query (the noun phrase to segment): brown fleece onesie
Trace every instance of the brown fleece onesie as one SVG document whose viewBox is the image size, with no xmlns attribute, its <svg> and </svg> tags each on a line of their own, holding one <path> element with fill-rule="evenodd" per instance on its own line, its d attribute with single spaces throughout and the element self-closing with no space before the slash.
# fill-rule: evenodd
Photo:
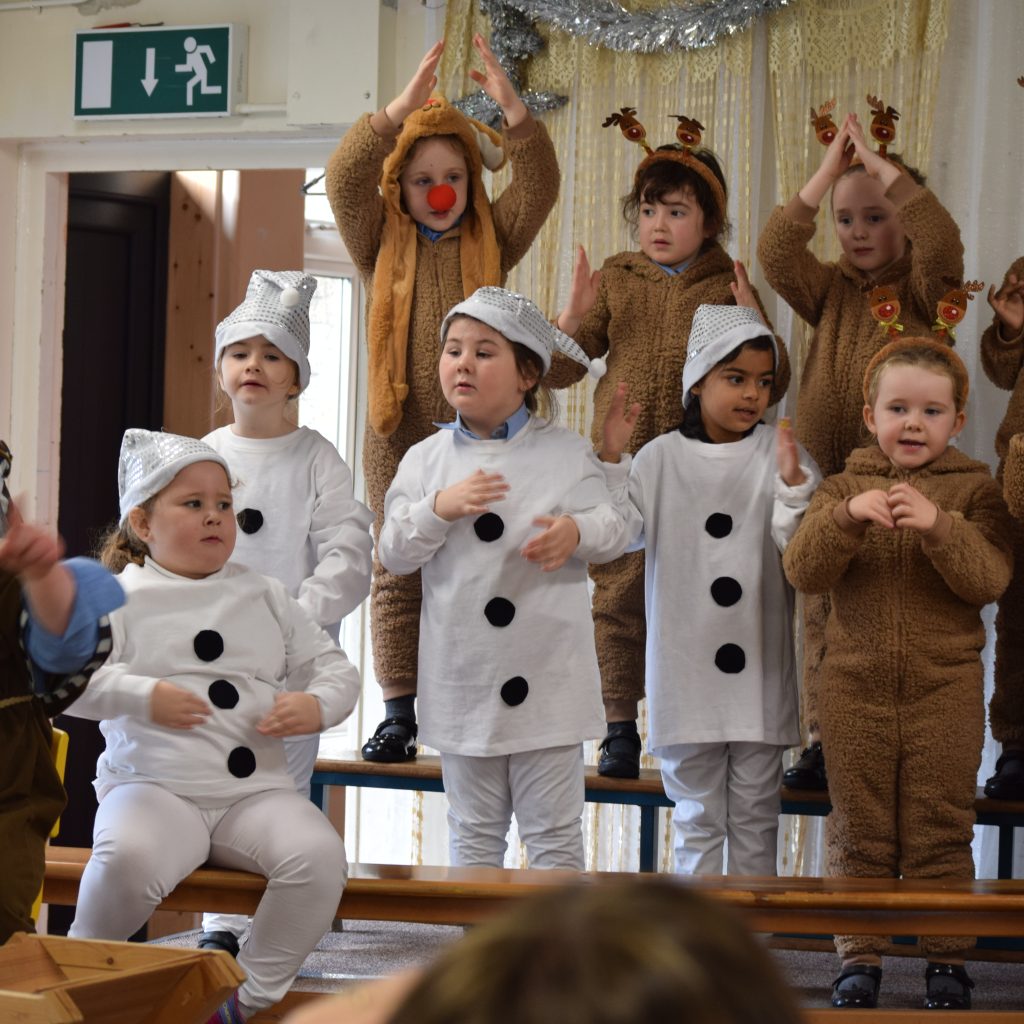
<svg viewBox="0 0 1024 1024">
<path fill-rule="evenodd" d="M 734 279 L 733 258 L 717 243 L 711 244 L 679 275 L 670 275 L 641 252 L 622 252 L 604 261 L 597 300 L 580 325 L 574 337 L 590 358 L 606 356 L 608 373 L 596 383 L 592 436 L 595 446 L 600 447 L 603 420 L 619 381 L 627 382 L 630 402 L 640 402 L 641 410 L 628 450 L 634 453 L 647 442 L 678 425 L 682 419 L 682 372 L 693 315 L 700 304 L 734 305 L 730 284 Z M 637 551 L 605 565 L 590 566 L 595 585 L 592 608 L 595 624 L 595 637 L 605 703 L 623 701 L 634 704 L 644 696 L 645 633 L 644 598 L 644 555 Z M 558 353 L 544 382 L 554 388 L 564 388 L 582 379 L 587 369 Z M 784 394 L 789 383 L 789 363 L 785 345 L 778 338 L 779 360 L 772 395 L 773 405 Z M 636 717 L 635 707 L 631 715 L 623 708 L 623 718 Z"/>
<path fill-rule="evenodd" d="M 864 288 L 870 278 L 842 256 L 837 263 L 821 263 L 807 248 L 815 232 L 816 211 L 797 196 L 772 212 L 759 239 L 758 258 L 769 284 L 815 331 L 799 383 L 795 427 L 798 438 L 818 464 L 824 477 L 840 472 L 849 453 L 869 439 L 863 423 L 863 375 L 870 360 L 890 339 L 871 315 Z M 900 322 L 907 326 L 906 334 L 929 334 L 937 302 L 948 288 L 942 281 L 942 276 L 963 277 L 963 250 L 958 227 L 933 194 L 903 174 L 885 193 L 895 205 L 908 242 L 906 254 L 877 277 L 877 283 L 893 284 L 901 302 Z M 816 693 L 823 650 L 823 627 L 828 614 L 827 596 L 804 601 L 804 654 L 802 696 L 804 725 L 814 731 L 818 722 Z"/>
<path fill-rule="evenodd" d="M 363 462 L 369 505 L 377 515 L 376 532 L 381 528 L 385 494 L 405 450 L 434 432 L 433 422 L 453 418 L 441 394 L 438 375 L 440 325 L 448 310 L 466 297 L 460 257 L 460 227 L 452 228 L 434 244 L 416 231 L 415 275 L 410 309 L 405 374 L 408 390 L 396 429 L 383 437 L 368 426 L 364 439 Z M 327 169 L 326 188 L 342 237 L 367 289 L 367 324 L 371 323 L 373 286 L 385 219 L 384 202 L 378 190 L 385 161 L 394 149 L 410 144 L 380 113 L 360 119 L 343 138 Z M 554 149 L 544 126 L 531 118 L 504 133 L 504 145 L 514 173 L 511 183 L 490 206 L 500 259 L 499 279 L 478 283 L 503 285 L 507 274 L 526 254 L 558 196 L 559 172 Z M 387 699 L 415 693 L 421 589 L 419 573 L 399 577 L 386 572 L 375 558 L 371 596 L 371 624 L 375 672 Z M 484 188 L 478 174 L 473 176 L 471 191 Z M 474 216 L 470 201 L 463 219 Z"/>
<path fill-rule="evenodd" d="M 1013 509 L 1015 517 L 1011 532 L 1016 570 L 1009 586 L 1000 600 L 996 623 L 995 687 L 989 710 L 993 737 L 1008 748 L 1024 748 L 1024 525 L 1019 520 L 1021 513 Z M 997 433 L 995 445 L 1000 461 L 996 479 L 1004 478 L 1011 438 L 1024 430 L 1024 329 L 1015 338 L 1006 339 L 997 316 L 981 337 L 982 364 L 986 374 L 997 387 L 1012 391 L 1006 413 Z M 1024 257 L 1020 257 L 1009 270 L 1020 279 L 1024 279 Z M 1006 477 L 1007 498 L 1010 502 L 1010 480 Z"/>
<path fill-rule="evenodd" d="M 931 464 L 913 472 L 897 469 L 876 445 L 853 451 L 843 472 L 823 482 L 782 559 L 786 574 L 798 591 L 830 594 L 832 603 L 825 630 L 824 680 L 819 693 L 822 741 L 827 753 L 832 811 L 826 822 L 827 866 L 831 876 L 931 878 L 971 878 L 975 791 L 984 735 L 983 676 L 980 653 L 986 639 L 980 608 L 999 597 L 1009 581 L 1012 565 L 1008 511 L 987 467 L 950 447 Z M 845 513 L 847 499 L 874 488 L 887 490 L 898 481 L 908 481 L 940 508 L 939 519 L 928 535 L 855 522 Z M 843 958 L 887 952 L 887 939 L 877 936 L 836 936 L 836 948 Z M 934 958 L 957 953 L 974 942 L 963 937 L 921 937 L 922 950 Z"/>
</svg>

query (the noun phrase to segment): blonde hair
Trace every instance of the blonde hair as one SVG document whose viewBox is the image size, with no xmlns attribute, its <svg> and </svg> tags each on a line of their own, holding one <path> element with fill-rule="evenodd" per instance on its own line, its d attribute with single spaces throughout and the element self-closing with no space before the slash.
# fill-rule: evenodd
<svg viewBox="0 0 1024 1024">
<path fill-rule="evenodd" d="M 150 553 L 148 546 L 138 537 L 127 518 L 124 523 L 113 522 L 101 537 L 96 550 L 96 559 L 113 573 L 118 574 L 129 564 L 144 565 L 145 559 Z M 149 517 L 155 504 L 157 496 L 153 496 L 138 507 Z"/>
<path fill-rule="evenodd" d="M 800 1019 L 795 1002 L 767 951 L 759 945 L 731 909 L 714 902 L 678 880 L 649 878 L 579 883 L 523 900 L 513 910 L 480 926 L 440 957 L 389 1018 L 389 1024 L 633 1024 L 637 1021 L 685 1021 L 689 1024 L 796 1024 Z"/>
<path fill-rule="evenodd" d="M 928 338 L 915 338 L 911 337 L 891 342 L 878 352 L 867 367 L 864 383 L 864 397 L 867 405 L 873 407 L 876 402 L 882 374 L 889 367 L 898 365 L 916 367 L 947 377 L 952 383 L 955 408 L 958 413 L 964 411 L 969 391 L 969 376 L 963 362 L 952 348 Z"/>
</svg>

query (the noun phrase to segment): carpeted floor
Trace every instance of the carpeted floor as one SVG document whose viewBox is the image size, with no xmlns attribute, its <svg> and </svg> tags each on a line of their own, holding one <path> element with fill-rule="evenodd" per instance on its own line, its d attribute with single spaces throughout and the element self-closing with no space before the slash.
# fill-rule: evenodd
<svg viewBox="0 0 1024 1024">
<path fill-rule="evenodd" d="M 306 961 L 294 988 L 303 991 L 333 991 L 358 980 L 379 976 L 425 962 L 463 934 L 463 928 L 442 926 L 360 921 L 346 922 L 342 931 L 328 933 Z M 772 951 L 806 1008 L 828 1007 L 831 982 L 839 970 L 835 953 L 786 950 Z M 1024 964 L 972 961 L 967 967 L 977 986 L 974 993 L 974 1008 L 990 1010 L 1024 1010 Z M 924 993 L 924 961 L 916 957 L 887 957 L 885 964 L 879 1008 L 904 1009 L 921 1007 Z M 199 931 L 170 936 L 160 942 L 181 946 L 193 946 L 198 942 Z"/>
</svg>

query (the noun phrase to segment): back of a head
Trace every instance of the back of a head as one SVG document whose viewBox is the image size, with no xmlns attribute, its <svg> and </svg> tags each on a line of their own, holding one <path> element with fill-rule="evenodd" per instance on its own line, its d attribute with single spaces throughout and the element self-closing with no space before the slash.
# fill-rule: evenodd
<svg viewBox="0 0 1024 1024">
<path fill-rule="evenodd" d="M 664 878 L 579 884 L 527 900 L 506 915 L 479 928 L 439 959 L 392 1017 L 389 1024 L 631 1024 L 640 1021 L 698 1024 L 793 1024 L 800 1019 L 794 1003 L 771 958 L 730 910 L 701 896 L 691 886 Z"/>
</svg>

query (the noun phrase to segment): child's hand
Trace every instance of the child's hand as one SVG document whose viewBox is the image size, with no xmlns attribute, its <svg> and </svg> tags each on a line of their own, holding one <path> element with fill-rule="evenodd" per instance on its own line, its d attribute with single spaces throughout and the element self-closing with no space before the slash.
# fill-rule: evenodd
<svg viewBox="0 0 1024 1024">
<path fill-rule="evenodd" d="M 438 492 L 435 498 L 434 513 L 446 521 L 453 522 L 465 516 L 487 513 L 492 502 L 502 500 L 510 488 L 501 474 L 489 474 L 479 469 L 469 477 L 458 483 Z"/>
<path fill-rule="evenodd" d="M 601 277 L 601 271 L 592 271 L 584 248 L 581 244 L 578 248 L 574 265 L 569 297 L 556 321 L 556 326 L 562 331 L 570 336 L 575 335 L 584 316 L 593 306 L 597 299 Z"/>
<path fill-rule="evenodd" d="M 628 387 L 625 382 L 619 382 L 612 396 L 604 421 L 602 432 L 602 445 L 600 453 L 600 460 L 611 463 L 618 463 L 632 435 L 641 407 L 640 403 L 632 403 L 627 410 L 626 406 Z"/>
<path fill-rule="evenodd" d="M 1016 337 L 1024 327 L 1024 280 L 1018 279 L 1017 275 L 1010 273 L 1001 288 L 997 292 L 994 285 L 990 286 L 987 299 L 990 305 L 1012 338 Z"/>
<path fill-rule="evenodd" d="M 545 572 L 552 572 L 562 567 L 575 551 L 580 541 L 579 530 L 573 518 L 567 514 L 557 517 L 541 516 L 534 519 L 534 525 L 546 527 L 544 531 L 532 538 L 521 550 L 522 556 L 531 562 L 539 563 Z"/>
<path fill-rule="evenodd" d="M 517 95 L 511 82 L 498 60 L 482 36 L 478 32 L 473 39 L 473 44 L 484 64 L 484 73 L 470 68 L 469 75 L 502 109 L 506 124 L 511 128 L 523 122 L 528 115 L 528 111 L 521 98 Z"/>
<path fill-rule="evenodd" d="M 166 680 L 158 680 L 150 696 L 150 717 L 155 724 L 174 729 L 188 730 L 204 723 L 211 713 L 211 708 L 206 702 L 191 692 Z"/>
<path fill-rule="evenodd" d="M 855 115 L 851 115 L 848 119 L 850 139 L 853 145 L 856 156 L 860 158 L 867 173 L 880 181 L 884 188 L 888 188 L 901 174 L 900 168 L 878 153 L 872 147 L 872 142 L 865 137 L 863 129 Z"/>
<path fill-rule="evenodd" d="M 799 453 L 790 421 L 786 416 L 779 420 L 776 433 L 777 437 L 777 460 L 780 477 L 787 486 L 797 486 L 806 482 L 806 475 L 800 465 Z"/>
<path fill-rule="evenodd" d="M 313 694 L 293 692 L 276 693 L 273 707 L 256 726 L 256 730 L 264 735 L 279 737 L 302 735 L 320 732 L 322 727 L 322 720 L 320 702 Z"/>
<path fill-rule="evenodd" d="M 0 542 L 0 569 L 18 577 L 25 583 L 37 581 L 51 571 L 63 555 L 64 545 L 60 537 L 24 520 L 15 501 L 11 500 L 8 506 L 9 530 Z"/>
<path fill-rule="evenodd" d="M 801 199 L 809 206 L 817 208 L 825 195 L 835 182 L 849 167 L 854 155 L 854 149 L 850 136 L 850 119 L 855 119 L 855 115 L 847 114 L 835 137 L 826 149 L 825 154 L 819 167 L 799 192 Z"/>
<path fill-rule="evenodd" d="M 444 48 L 444 39 L 434 44 L 421 61 L 416 71 L 402 92 L 385 106 L 384 112 L 394 128 L 398 129 L 408 115 L 423 107 L 429 99 L 437 83 L 436 70 Z"/>
<path fill-rule="evenodd" d="M 915 530 L 920 533 L 925 533 L 934 526 L 938 516 L 938 507 L 909 483 L 902 482 L 891 486 L 888 495 L 888 501 L 895 527 Z"/>
<path fill-rule="evenodd" d="M 849 515 L 855 520 L 861 522 L 871 522 L 890 529 L 894 527 L 894 523 L 888 494 L 880 489 L 874 489 L 860 493 L 849 500 L 848 507 Z"/>
<path fill-rule="evenodd" d="M 762 315 L 744 265 L 741 261 L 735 260 L 734 265 L 735 281 L 730 282 L 730 287 L 737 306 L 749 308 L 756 312 L 759 318 L 763 319 Z"/>
</svg>

